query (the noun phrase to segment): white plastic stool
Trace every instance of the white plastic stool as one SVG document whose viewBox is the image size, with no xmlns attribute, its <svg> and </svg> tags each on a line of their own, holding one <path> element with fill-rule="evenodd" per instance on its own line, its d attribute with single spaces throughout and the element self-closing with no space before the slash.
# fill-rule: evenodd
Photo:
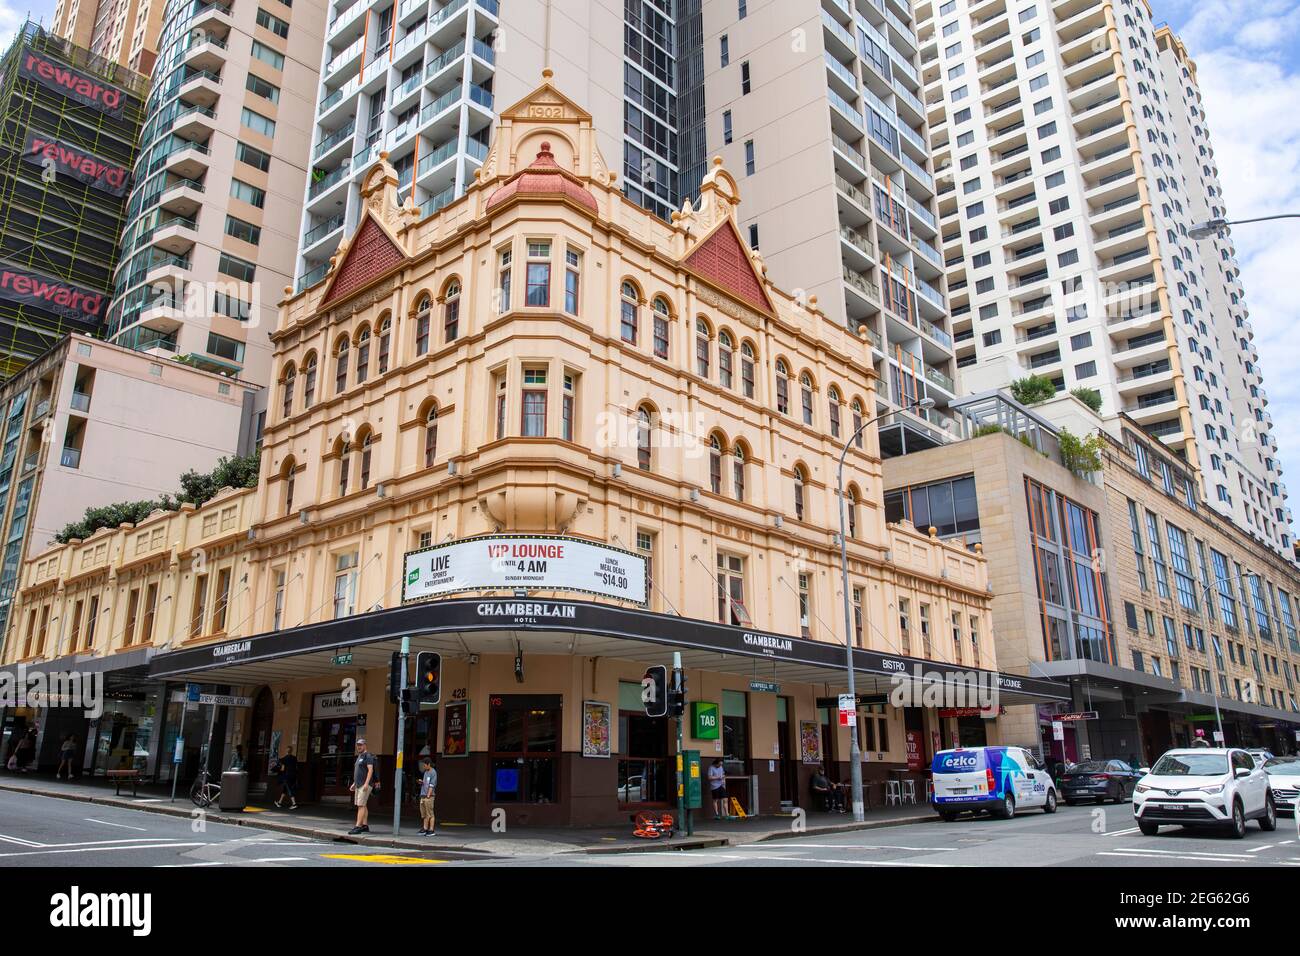
<svg viewBox="0 0 1300 956">
<path fill-rule="evenodd" d="M 903 789 L 902 798 L 904 802 L 916 804 L 915 780 L 908 779 L 903 781 Z"/>
<path fill-rule="evenodd" d="M 927 778 L 926 783 L 926 803 L 933 803 L 934 791 L 934 785 L 932 779 Z"/>
<path fill-rule="evenodd" d="M 890 780 L 886 782 L 886 806 L 893 805 L 901 805 L 902 800 L 899 781 L 895 780 Z"/>
</svg>

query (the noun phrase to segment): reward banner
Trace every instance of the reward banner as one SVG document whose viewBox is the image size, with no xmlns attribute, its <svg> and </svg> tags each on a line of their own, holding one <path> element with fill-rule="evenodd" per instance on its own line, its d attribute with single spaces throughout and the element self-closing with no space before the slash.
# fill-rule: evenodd
<svg viewBox="0 0 1300 956">
<path fill-rule="evenodd" d="M 31 50 L 26 50 L 20 62 L 19 71 L 20 76 L 34 80 L 42 85 L 75 101 L 117 118 L 122 116 L 124 95 L 121 90 L 56 61 L 47 58 Z"/>
<path fill-rule="evenodd" d="M 506 589 L 580 591 L 645 604 L 648 596 L 645 558 L 634 553 L 578 539 L 553 536 L 523 537 L 486 536 L 440 545 L 405 555 L 403 601 L 416 600 L 461 591 Z"/>
<path fill-rule="evenodd" d="M 46 168 L 49 163 L 59 172 L 116 197 L 126 194 L 130 172 L 124 167 L 109 163 L 91 154 L 57 140 L 49 138 L 41 134 L 28 133 L 22 157 L 28 163 Z"/>
<path fill-rule="evenodd" d="M 65 318 L 92 325 L 102 323 L 107 299 L 103 294 L 92 292 L 40 274 L 0 264 L 0 299 L 32 306 L 61 315 Z"/>
</svg>

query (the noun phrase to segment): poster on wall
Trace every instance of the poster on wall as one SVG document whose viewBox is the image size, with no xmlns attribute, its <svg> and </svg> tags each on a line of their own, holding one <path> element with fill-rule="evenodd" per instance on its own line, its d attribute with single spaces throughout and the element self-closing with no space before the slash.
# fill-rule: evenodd
<svg viewBox="0 0 1300 956">
<path fill-rule="evenodd" d="M 822 753 L 820 729 L 816 721 L 808 720 L 799 721 L 801 757 L 803 765 L 819 765 L 822 761 Z"/>
<path fill-rule="evenodd" d="M 608 758 L 611 754 L 611 704 L 597 701 L 583 701 L 583 745 L 582 756 L 587 757 L 603 757 Z"/>
<path fill-rule="evenodd" d="M 909 770 L 916 771 L 920 770 L 924 767 L 923 750 L 923 736 L 921 731 L 907 730 L 906 735 L 907 765 Z"/>
<path fill-rule="evenodd" d="M 283 730 L 273 730 L 271 736 L 271 741 L 269 749 L 269 755 L 273 760 L 281 756 L 281 749 L 283 738 Z"/>
<path fill-rule="evenodd" d="M 444 711 L 444 735 L 442 752 L 444 756 L 462 757 L 467 755 L 469 720 L 469 701 L 446 704 L 442 707 Z"/>
</svg>

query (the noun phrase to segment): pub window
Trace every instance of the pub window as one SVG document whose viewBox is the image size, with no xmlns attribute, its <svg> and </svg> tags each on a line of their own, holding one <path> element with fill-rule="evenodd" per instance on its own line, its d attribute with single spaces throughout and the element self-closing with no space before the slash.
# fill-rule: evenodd
<svg viewBox="0 0 1300 956">
<path fill-rule="evenodd" d="M 284 513 L 288 515 L 292 513 L 294 500 L 295 480 L 295 463 L 293 457 L 288 457 L 282 466 L 281 475 L 285 485 Z"/>
<path fill-rule="evenodd" d="M 358 573 L 358 552 L 351 552 L 335 555 L 335 574 L 333 594 L 333 617 L 337 619 L 351 615 L 355 610 L 356 592 Z"/>
<path fill-rule="evenodd" d="M 316 356 L 313 352 L 308 354 L 303 365 L 304 389 L 304 409 L 310 408 L 314 402 L 315 395 L 317 366 Z"/>
<path fill-rule="evenodd" d="M 213 624 L 212 628 L 214 633 L 223 633 L 226 629 L 228 610 L 230 600 L 231 568 L 223 568 L 218 573 L 213 616 Z"/>
<path fill-rule="evenodd" d="M 336 444 L 335 452 L 338 459 L 338 479 L 337 483 L 338 497 L 344 497 L 348 493 L 349 477 L 349 455 L 350 447 L 348 442 L 341 437 Z"/>
<path fill-rule="evenodd" d="M 369 487 L 370 481 L 372 458 L 373 435 L 368 433 L 363 440 L 360 458 L 359 481 L 359 489 L 365 489 Z"/>
<path fill-rule="evenodd" d="M 743 342 L 741 348 L 741 368 L 742 390 L 744 397 L 753 399 L 755 395 L 755 378 L 754 371 L 755 359 L 753 347 L 749 342 Z"/>
<path fill-rule="evenodd" d="M 646 575 L 649 586 L 653 588 L 654 554 L 654 544 L 655 536 L 653 532 L 638 530 L 636 538 L 637 550 L 644 558 L 646 562 Z"/>
<path fill-rule="evenodd" d="M 778 359 L 776 363 L 776 407 L 779 414 L 788 414 L 789 404 L 789 392 L 788 369 L 783 359 Z"/>
<path fill-rule="evenodd" d="M 565 294 L 565 312 L 576 316 L 579 311 L 579 299 L 581 263 L 581 254 L 569 248 L 566 252 Z"/>
<path fill-rule="evenodd" d="M 620 318 L 620 334 L 623 341 L 635 345 L 637 341 L 639 322 L 639 295 L 635 286 L 630 282 L 624 281 L 621 287 Z"/>
<path fill-rule="evenodd" d="M 710 490 L 715 494 L 722 494 L 722 466 L 723 446 L 717 434 L 710 436 L 709 466 L 710 472 Z"/>
<path fill-rule="evenodd" d="M 524 369 L 524 388 L 522 394 L 521 425 L 521 434 L 525 437 L 542 437 L 546 436 L 547 370 L 543 368 Z"/>
<path fill-rule="evenodd" d="M 864 593 L 862 587 L 853 587 L 852 591 L 853 623 L 856 646 L 862 646 L 863 640 L 863 599 Z"/>
<path fill-rule="evenodd" d="M 202 574 L 196 578 L 194 586 L 189 633 L 191 637 L 196 637 L 202 634 L 205 616 L 208 582 L 208 574 Z"/>
<path fill-rule="evenodd" d="M 724 767 L 728 776 L 749 777 L 749 724 L 747 702 L 747 694 L 740 691 L 722 690 L 722 726 Z"/>
<path fill-rule="evenodd" d="M 859 449 L 863 448 L 863 439 L 862 428 L 863 424 L 862 409 L 861 402 L 855 399 L 851 405 L 852 415 L 852 423 L 854 430 L 854 442 Z"/>
<path fill-rule="evenodd" d="M 498 695 L 490 697 L 490 800 L 494 803 L 521 803 L 542 804 L 555 803 L 559 799 L 558 768 L 561 746 L 561 701 L 558 695 Z"/>
<path fill-rule="evenodd" d="M 717 556 L 718 618 L 721 623 L 742 626 L 749 626 L 751 620 L 744 603 L 744 557 L 729 555 L 720 552 Z"/>
<path fill-rule="evenodd" d="M 708 322 L 702 318 L 698 318 L 696 324 L 696 349 L 697 373 L 700 377 L 708 379 L 710 372 L 711 329 Z"/>
<path fill-rule="evenodd" d="M 450 343 L 458 339 L 461 292 L 460 280 L 452 279 L 446 289 L 443 308 L 444 316 L 444 341 Z"/>
<path fill-rule="evenodd" d="M 158 583 L 152 583 L 147 586 L 144 614 L 142 620 L 139 643 L 143 644 L 152 642 L 154 624 L 155 620 L 158 600 Z"/>
<path fill-rule="evenodd" d="M 289 364 L 286 369 L 282 381 L 282 417 L 288 418 L 292 412 L 296 375 L 293 365 Z"/>
<path fill-rule="evenodd" d="M 796 466 L 794 470 L 794 507 L 796 520 L 804 521 L 805 511 L 805 485 L 806 483 L 805 474 L 802 466 Z"/>
<path fill-rule="evenodd" d="M 381 376 L 388 371 L 391 339 L 391 318 L 386 317 L 381 320 L 379 327 L 379 340 L 377 360 L 377 371 Z"/>
<path fill-rule="evenodd" d="M 637 408 L 637 454 L 638 468 L 645 471 L 650 471 L 652 462 L 652 447 L 651 436 L 653 421 L 651 412 L 645 405 Z"/>
<path fill-rule="evenodd" d="M 416 338 L 416 356 L 426 354 L 429 349 L 430 330 L 431 322 L 432 302 L 429 296 L 425 295 L 417 303 L 415 320 Z"/>
<path fill-rule="evenodd" d="M 507 394 L 507 383 L 505 373 L 501 372 L 495 375 L 496 382 L 495 413 L 495 438 L 499 440 L 505 437 Z"/>
<path fill-rule="evenodd" d="M 839 438 L 841 429 L 841 398 L 838 389 L 831 385 L 828 389 L 828 408 L 831 433 L 833 438 Z"/>
<path fill-rule="evenodd" d="M 798 586 L 800 621 L 801 635 L 806 638 L 811 636 L 812 602 L 809 574 L 799 573 L 798 578 Z"/>
<path fill-rule="evenodd" d="M 345 391 L 347 384 L 349 343 L 347 338 L 343 337 L 337 343 L 335 352 L 336 362 L 336 379 L 335 386 L 336 394 L 340 394 Z"/>
<path fill-rule="evenodd" d="M 567 371 L 563 377 L 563 389 L 561 397 L 561 414 L 562 438 L 567 441 L 574 441 L 575 427 L 577 375 Z"/>
<path fill-rule="evenodd" d="M 528 259 L 526 267 L 526 305 L 534 307 L 550 307 L 550 274 L 551 270 L 550 255 L 550 243 L 546 241 L 528 241 Z"/>
<path fill-rule="evenodd" d="M 800 376 L 802 415 L 803 424 L 811 426 L 813 423 L 813 385 L 810 375 L 805 372 Z"/>
<path fill-rule="evenodd" d="M 733 382 L 734 347 L 733 340 L 729 332 L 722 330 L 718 336 L 719 382 L 723 387 L 728 389 L 732 388 Z"/>
<path fill-rule="evenodd" d="M 282 626 L 285 603 L 286 581 L 286 572 L 278 569 L 275 573 L 275 585 L 273 619 L 272 631 L 278 631 Z"/>
<path fill-rule="evenodd" d="M 657 358 L 667 359 L 669 355 L 669 331 L 670 311 L 666 300 L 658 296 L 653 302 L 654 322 L 654 353 Z"/>
<path fill-rule="evenodd" d="M 356 382 L 360 384 L 366 381 L 368 377 L 371 333 L 368 327 L 363 326 L 357 337 L 356 350 L 357 354 L 356 363 Z"/>
<path fill-rule="evenodd" d="M 500 315 L 510 310 L 511 302 L 511 290 L 513 273 L 512 262 L 512 250 L 508 247 L 500 251 L 498 259 L 498 311 Z"/>
<path fill-rule="evenodd" d="M 745 501 L 746 469 L 746 453 L 743 443 L 738 441 L 732 451 L 733 463 L 733 496 L 738 501 Z"/>
<path fill-rule="evenodd" d="M 668 804 L 670 794 L 670 783 L 673 771 L 670 763 L 667 721 L 646 717 L 641 699 L 641 686 L 638 682 L 619 681 L 618 744 L 618 799 L 620 808 L 645 804 Z"/>
</svg>

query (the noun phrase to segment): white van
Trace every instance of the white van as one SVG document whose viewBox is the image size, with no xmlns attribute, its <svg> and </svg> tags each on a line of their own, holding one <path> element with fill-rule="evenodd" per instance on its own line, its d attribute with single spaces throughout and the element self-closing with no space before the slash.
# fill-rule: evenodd
<svg viewBox="0 0 1300 956">
<path fill-rule="evenodd" d="M 1018 747 L 989 746 L 939 751 L 934 757 L 932 764 L 935 809 L 944 820 L 950 821 L 963 811 L 986 811 L 1000 818 L 1010 818 L 1019 810 L 1040 806 L 1045 813 L 1054 813 L 1057 806 L 1057 794 L 1051 777 L 1031 752 Z"/>
</svg>

